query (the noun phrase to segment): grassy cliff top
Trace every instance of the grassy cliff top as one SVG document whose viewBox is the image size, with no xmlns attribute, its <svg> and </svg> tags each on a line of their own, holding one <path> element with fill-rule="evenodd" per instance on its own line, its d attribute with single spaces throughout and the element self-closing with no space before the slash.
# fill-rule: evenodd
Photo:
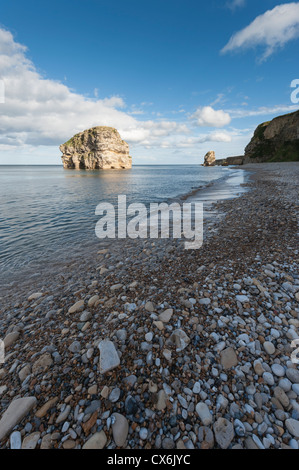
<svg viewBox="0 0 299 470">
<path fill-rule="evenodd" d="M 87 129 L 81 132 L 76 134 L 63 144 L 61 145 L 71 145 L 78 144 L 86 134 L 95 134 L 100 132 L 109 131 L 109 132 L 114 134 L 119 135 L 118 131 L 115 128 L 107 126 L 96 126 L 89 129 Z"/>
<path fill-rule="evenodd" d="M 270 121 L 262 123 L 257 127 L 251 140 L 247 147 L 245 149 L 245 155 L 253 159 L 257 159 L 261 161 L 277 162 L 282 161 L 299 161 L 299 136 L 298 132 L 299 126 L 299 109 L 297 111 L 276 117 Z"/>
</svg>

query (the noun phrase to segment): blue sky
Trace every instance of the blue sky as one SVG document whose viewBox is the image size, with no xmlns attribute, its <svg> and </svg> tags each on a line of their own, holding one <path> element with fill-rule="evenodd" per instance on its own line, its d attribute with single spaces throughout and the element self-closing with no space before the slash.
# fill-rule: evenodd
<svg viewBox="0 0 299 470">
<path fill-rule="evenodd" d="M 190 0 L 117 0 L 110 2 L 99 0 L 56 0 L 39 2 L 32 0 L 8 0 L 2 2 L 0 18 L 0 76 L 5 89 L 4 99 L 0 100 L 0 163 L 23 164 L 60 164 L 60 153 L 58 146 L 77 132 L 95 125 L 109 125 L 117 128 L 122 136 L 129 144 L 134 164 L 201 163 L 207 150 L 215 150 L 217 158 L 242 154 L 257 125 L 278 115 L 298 109 L 299 105 L 291 101 L 291 81 L 299 78 L 298 61 L 299 33 L 299 2 L 279 2 L 272 0 L 234 0 L 205 2 Z"/>
</svg>

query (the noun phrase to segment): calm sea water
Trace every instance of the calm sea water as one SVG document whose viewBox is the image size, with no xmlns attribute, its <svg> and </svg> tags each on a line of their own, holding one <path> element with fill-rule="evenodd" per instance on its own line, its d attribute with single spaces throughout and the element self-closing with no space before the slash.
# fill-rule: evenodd
<svg viewBox="0 0 299 470">
<path fill-rule="evenodd" d="M 212 182 L 218 182 L 234 175 L 238 170 L 225 167 L 205 168 L 201 166 L 185 165 L 187 166 L 134 166 L 131 170 L 125 171 L 109 170 L 103 171 L 65 170 L 60 166 L 0 166 L 0 275 L 10 276 L 29 266 L 45 265 L 53 259 L 63 259 L 71 253 L 81 253 L 91 244 L 98 240 L 95 235 L 95 226 L 99 217 L 95 215 L 95 207 L 102 201 L 116 203 L 118 195 L 127 195 L 127 203 L 140 202 L 145 203 L 166 201 L 191 192 L 196 188 L 203 187 Z"/>
</svg>

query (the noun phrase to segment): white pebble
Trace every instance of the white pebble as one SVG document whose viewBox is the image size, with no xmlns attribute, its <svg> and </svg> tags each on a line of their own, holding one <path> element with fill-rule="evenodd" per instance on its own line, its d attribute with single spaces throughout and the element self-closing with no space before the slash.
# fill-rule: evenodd
<svg viewBox="0 0 299 470">
<path fill-rule="evenodd" d="M 14 431 L 10 436 L 10 448 L 13 449 L 21 449 L 21 444 L 22 446 L 21 439 L 21 433 L 18 431 Z"/>
<path fill-rule="evenodd" d="M 145 440 L 146 440 L 148 435 L 148 431 L 147 429 L 143 427 L 143 428 L 140 429 L 139 435 L 140 439 Z"/>
<path fill-rule="evenodd" d="M 244 303 L 249 302 L 249 298 L 245 295 L 236 295 L 236 300 L 240 302 L 240 303 Z"/>
<path fill-rule="evenodd" d="M 204 426 L 209 426 L 212 422 L 212 416 L 208 407 L 204 402 L 201 402 L 196 405 L 196 411 L 200 418 Z"/>
<path fill-rule="evenodd" d="M 146 332 L 145 339 L 147 342 L 151 342 L 153 338 L 153 334 L 152 332 L 148 332 L 147 334 Z"/>
</svg>

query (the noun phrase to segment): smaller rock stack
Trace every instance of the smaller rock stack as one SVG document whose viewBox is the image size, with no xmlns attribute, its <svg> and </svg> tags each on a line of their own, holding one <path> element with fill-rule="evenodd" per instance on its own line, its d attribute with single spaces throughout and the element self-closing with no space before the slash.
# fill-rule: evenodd
<svg viewBox="0 0 299 470">
<path fill-rule="evenodd" d="M 216 160 L 215 156 L 215 152 L 213 151 L 208 151 L 204 158 L 204 162 L 203 166 L 214 166 L 215 164 L 215 160 Z"/>
</svg>

